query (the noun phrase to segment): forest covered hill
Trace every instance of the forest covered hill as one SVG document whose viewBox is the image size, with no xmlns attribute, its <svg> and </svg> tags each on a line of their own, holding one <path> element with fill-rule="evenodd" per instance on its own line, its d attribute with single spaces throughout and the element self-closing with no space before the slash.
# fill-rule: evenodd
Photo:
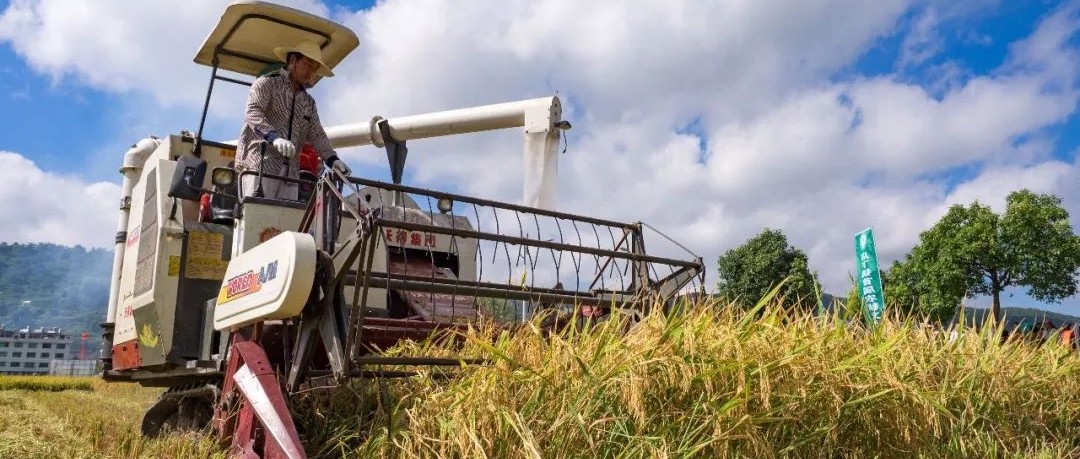
<svg viewBox="0 0 1080 459">
<path fill-rule="evenodd" d="M 1006 321 L 1009 325 L 1016 325 L 1021 323 L 1038 324 L 1044 323 L 1044 320 L 1048 321 L 1056 328 L 1066 324 L 1076 323 L 1080 323 L 1080 317 L 1049 311 L 1031 308 L 1015 307 L 1003 307 L 1002 313 Z M 980 325 L 987 320 L 989 309 L 975 308 L 969 308 L 964 314 L 966 323 L 973 325 Z"/>
<path fill-rule="evenodd" d="M 60 327 L 76 336 L 85 331 L 91 336 L 88 351 L 96 351 L 100 336 L 99 323 L 104 322 L 113 251 L 103 249 L 87 249 L 80 246 L 73 247 L 42 243 L 28 244 L 0 243 L 0 323 L 7 329 L 50 327 Z"/>
</svg>

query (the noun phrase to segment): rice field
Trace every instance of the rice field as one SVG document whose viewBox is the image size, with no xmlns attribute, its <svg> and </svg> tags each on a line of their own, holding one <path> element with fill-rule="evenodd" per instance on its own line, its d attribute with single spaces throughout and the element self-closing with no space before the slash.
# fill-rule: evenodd
<svg viewBox="0 0 1080 459">
<path fill-rule="evenodd" d="M 30 376 L 8 375 L 0 375 L 0 390 L 50 391 L 52 392 L 68 390 L 83 390 L 88 391 L 93 389 L 93 381 L 91 378 L 79 377 L 57 376 Z"/>
<path fill-rule="evenodd" d="M 41 380 L 37 383 L 20 382 L 16 387 L 2 383 L 9 378 L 0 376 L 0 429 L 0 458 L 183 458 L 224 457 L 213 440 L 203 435 L 176 436 L 159 440 L 150 440 L 140 437 L 139 428 L 143 412 L 160 395 L 161 389 L 143 388 L 129 383 L 108 383 L 96 378 L 17 377 Z M 56 391 L 60 385 L 68 385 L 67 389 Z"/>
<path fill-rule="evenodd" d="M 692 313 L 667 317 L 655 314 L 630 327 L 614 322 L 548 335 L 532 324 L 512 331 L 480 330 L 468 333 L 457 346 L 442 342 L 414 343 L 392 350 L 392 354 L 457 356 L 490 359 L 492 365 L 450 369 L 452 379 L 419 377 L 382 381 L 360 381 L 331 393 L 311 391 L 295 397 L 294 414 L 310 455 L 318 457 L 492 457 L 568 458 L 573 457 L 653 458 L 680 457 L 989 457 L 1044 458 L 1080 457 L 1080 356 L 1053 342 L 1040 347 L 1020 342 L 1001 343 L 995 330 L 961 331 L 957 337 L 910 320 L 891 318 L 872 330 L 836 317 L 797 316 L 765 305 L 750 313 L 702 303 Z M 12 387 L 0 390 L 0 457 L 205 457 L 222 455 L 209 436 L 193 434 L 150 441 L 138 437 L 139 418 L 160 391 L 94 380 L 91 390 L 46 391 Z"/>
<path fill-rule="evenodd" d="M 696 308 L 697 313 L 670 319 L 655 314 L 623 335 L 613 322 L 590 332 L 547 337 L 534 327 L 492 337 L 471 336 L 459 354 L 495 359 L 493 367 L 467 370 L 447 383 L 418 378 L 355 393 L 362 399 L 349 405 L 380 407 L 366 418 L 346 409 L 318 415 L 318 424 L 341 433 L 314 445 L 321 451 L 363 457 L 784 457 L 1080 457 L 1080 357 L 1055 343 L 1040 347 L 1018 342 L 1002 344 L 993 330 L 960 333 L 954 342 L 947 333 L 895 318 L 870 331 L 837 318 L 821 319 L 769 308 L 747 314 L 726 308 Z M 437 349 L 400 351 L 439 353 Z"/>
</svg>

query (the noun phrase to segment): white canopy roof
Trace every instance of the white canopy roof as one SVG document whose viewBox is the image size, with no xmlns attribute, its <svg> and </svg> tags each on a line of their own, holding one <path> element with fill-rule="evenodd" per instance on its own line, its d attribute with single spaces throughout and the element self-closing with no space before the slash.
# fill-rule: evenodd
<svg viewBox="0 0 1080 459">
<path fill-rule="evenodd" d="M 246 0 L 233 3 L 225 11 L 217 25 L 207 38 L 195 57 L 194 62 L 202 65 L 213 66 L 216 52 L 218 63 L 218 68 L 256 77 L 269 65 L 280 62 L 273 52 L 276 46 L 293 46 L 302 41 L 312 41 L 322 46 L 322 54 L 325 64 L 332 69 L 344 59 L 358 44 L 358 37 L 347 27 L 306 12 L 266 2 Z"/>
</svg>

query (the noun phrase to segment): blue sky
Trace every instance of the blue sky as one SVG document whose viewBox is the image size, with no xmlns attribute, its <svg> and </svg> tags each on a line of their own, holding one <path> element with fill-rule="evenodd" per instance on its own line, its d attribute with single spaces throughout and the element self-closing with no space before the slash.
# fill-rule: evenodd
<svg viewBox="0 0 1080 459">
<path fill-rule="evenodd" d="M 1061 195 L 1078 225 L 1080 218 L 1080 187 L 1073 186 L 1080 135 L 1075 72 L 1078 68 L 1077 2 L 972 0 L 964 2 L 913 0 L 798 2 L 781 9 L 757 2 L 645 2 L 630 11 L 622 2 L 520 1 L 467 4 L 429 0 L 392 0 L 380 3 L 289 0 L 292 5 L 344 22 L 361 36 L 361 46 L 315 94 L 328 124 L 541 96 L 558 90 L 575 125 L 560 171 L 561 208 L 619 219 L 658 222 L 709 260 L 767 226 L 780 228 L 809 255 L 830 290 L 842 291 L 851 265 L 850 236 L 868 225 L 876 227 L 883 263 L 902 256 L 949 205 L 978 199 L 1000 206 L 1006 193 L 1022 186 Z M 69 15 L 52 0 L 0 2 L 0 152 L 10 152 L 11 170 L 37 177 L 0 190 L 0 217 L 13 221 L 24 203 L 16 191 L 41 187 L 61 178 L 69 195 L 80 197 L 81 214 L 62 201 L 42 202 L 42 218 L 0 233 L 0 240 L 108 245 L 113 218 L 109 184 L 119 183 L 116 169 L 125 147 L 148 133 L 163 135 L 196 126 L 206 76 L 189 60 L 222 8 L 213 1 L 194 2 L 183 14 L 170 16 L 140 2 L 107 1 L 80 3 Z M 516 157 L 496 152 L 520 150 L 513 135 L 493 134 L 411 147 L 408 182 L 510 200 L 518 199 L 520 175 L 476 174 L 480 167 L 520 170 Z M 240 129 L 234 106 L 213 113 L 208 130 L 212 138 L 232 139 Z M 367 149 L 343 153 L 364 174 L 385 179 L 384 155 Z M 1080 299 L 1046 308 L 1080 315 Z M 63 226 L 92 226 L 94 237 L 64 231 Z M 1034 305 L 1021 294 L 1005 304 Z M 243 92 L 235 89 L 225 102 L 242 100 Z M 629 203 L 609 197 L 617 187 Z M 99 30 L 84 25 L 101 20 Z"/>
<path fill-rule="evenodd" d="M 61 173 L 76 175 L 87 180 L 117 180 L 116 164 L 104 164 L 97 155 L 90 155 L 87 151 L 124 145 L 110 132 L 115 132 L 123 116 L 120 111 L 131 103 L 136 103 L 145 96 L 140 94 L 117 94 L 80 83 L 79 78 L 70 76 L 58 80 L 34 70 L 8 44 L 0 45 L 0 90 L 8 109 L 0 111 L 0 122 L 15 135 L 5 136 L 1 149 L 22 153 L 44 169 Z M 327 2 L 332 9 L 343 8 L 353 10 L 370 8 L 374 1 Z M 196 120 L 199 114 L 195 109 L 179 110 L 178 116 L 187 115 Z M 221 127 L 219 136 L 227 136 L 228 129 Z M 199 43 L 191 43 L 192 57 Z M 9 2 L 3 1 L 1 9 L 6 9 Z"/>
<path fill-rule="evenodd" d="M 862 56 L 851 67 L 834 76 L 839 79 L 896 74 L 903 80 L 930 87 L 939 79 L 942 66 L 956 65 L 964 70 L 958 78 L 962 81 L 973 76 L 991 74 L 1006 61 L 1010 44 L 1031 34 L 1041 19 L 1063 3 L 1059 1 L 1033 0 L 1025 1 L 1001 2 L 991 9 L 945 21 L 946 30 L 940 31 L 940 51 L 919 64 L 901 68 L 897 65 L 901 58 L 903 42 L 918 15 L 918 11 L 909 12 L 901 20 L 902 26 L 892 35 L 882 39 Z M 1071 159 L 1080 143 L 1080 114 L 1073 112 L 1065 121 L 1046 128 L 1043 132 L 1055 139 L 1054 157 Z M 946 182 L 970 179 L 970 170 L 949 170 L 942 178 Z M 1080 38 L 1073 36 L 1072 45 L 1080 44 Z"/>
</svg>

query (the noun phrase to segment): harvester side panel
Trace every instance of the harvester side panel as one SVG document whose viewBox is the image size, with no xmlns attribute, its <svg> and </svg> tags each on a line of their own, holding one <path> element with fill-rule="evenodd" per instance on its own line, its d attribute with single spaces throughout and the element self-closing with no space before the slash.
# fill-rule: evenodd
<svg viewBox="0 0 1080 459">
<path fill-rule="evenodd" d="M 232 248 L 230 229 L 221 225 L 195 227 L 195 233 L 188 232 L 198 219 L 198 207 L 188 201 L 175 201 L 167 195 L 178 157 L 192 151 L 191 139 L 171 135 L 164 140 L 145 162 L 137 182 L 133 185 L 119 291 L 112 352 L 114 370 L 152 369 L 156 371 L 167 369 L 170 360 L 175 364 L 183 364 L 186 359 L 197 356 L 202 343 L 202 319 L 205 302 L 196 290 L 207 290 L 209 284 L 220 285 L 219 272 L 223 272 Z M 204 144 L 201 155 L 208 163 L 208 169 L 228 166 L 234 159 L 234 147 L 218 144 Z M 217 246 L 219 236 L 223 245 L 218 259 L 208 255 Z M 207 174 L 202 188 L 211 188 L 211 174 Z M 180 292 L 182 282 L 185 292 Z"/>
<path fill-rule="evenodd" d="M 138 352 L 138 364 L 143 367 L 165 364 L 165 350 L 171 346 L 172 318 L 177 291 L 176 278 L 179 272 L 182 247 L 182 223 L 182 210 L 178 207 L 175 214 L 176 220 L 171 220 L 172 207 L 164 193 L 175 168 L 175 162 L 157 158 L 157 152 L 147 163 L 140 181 L 133 190 L 133 200 L 128 232 L 128 250 L 125 256 L 124 275 L 121 282 L 118 313 L 114 338 L 114 369 L 126 369 L 133 361 L 130 355 L 116 355 L 134 352 Z M 159 151 L 168 145 L 163 144 Z"/>
</svg>

